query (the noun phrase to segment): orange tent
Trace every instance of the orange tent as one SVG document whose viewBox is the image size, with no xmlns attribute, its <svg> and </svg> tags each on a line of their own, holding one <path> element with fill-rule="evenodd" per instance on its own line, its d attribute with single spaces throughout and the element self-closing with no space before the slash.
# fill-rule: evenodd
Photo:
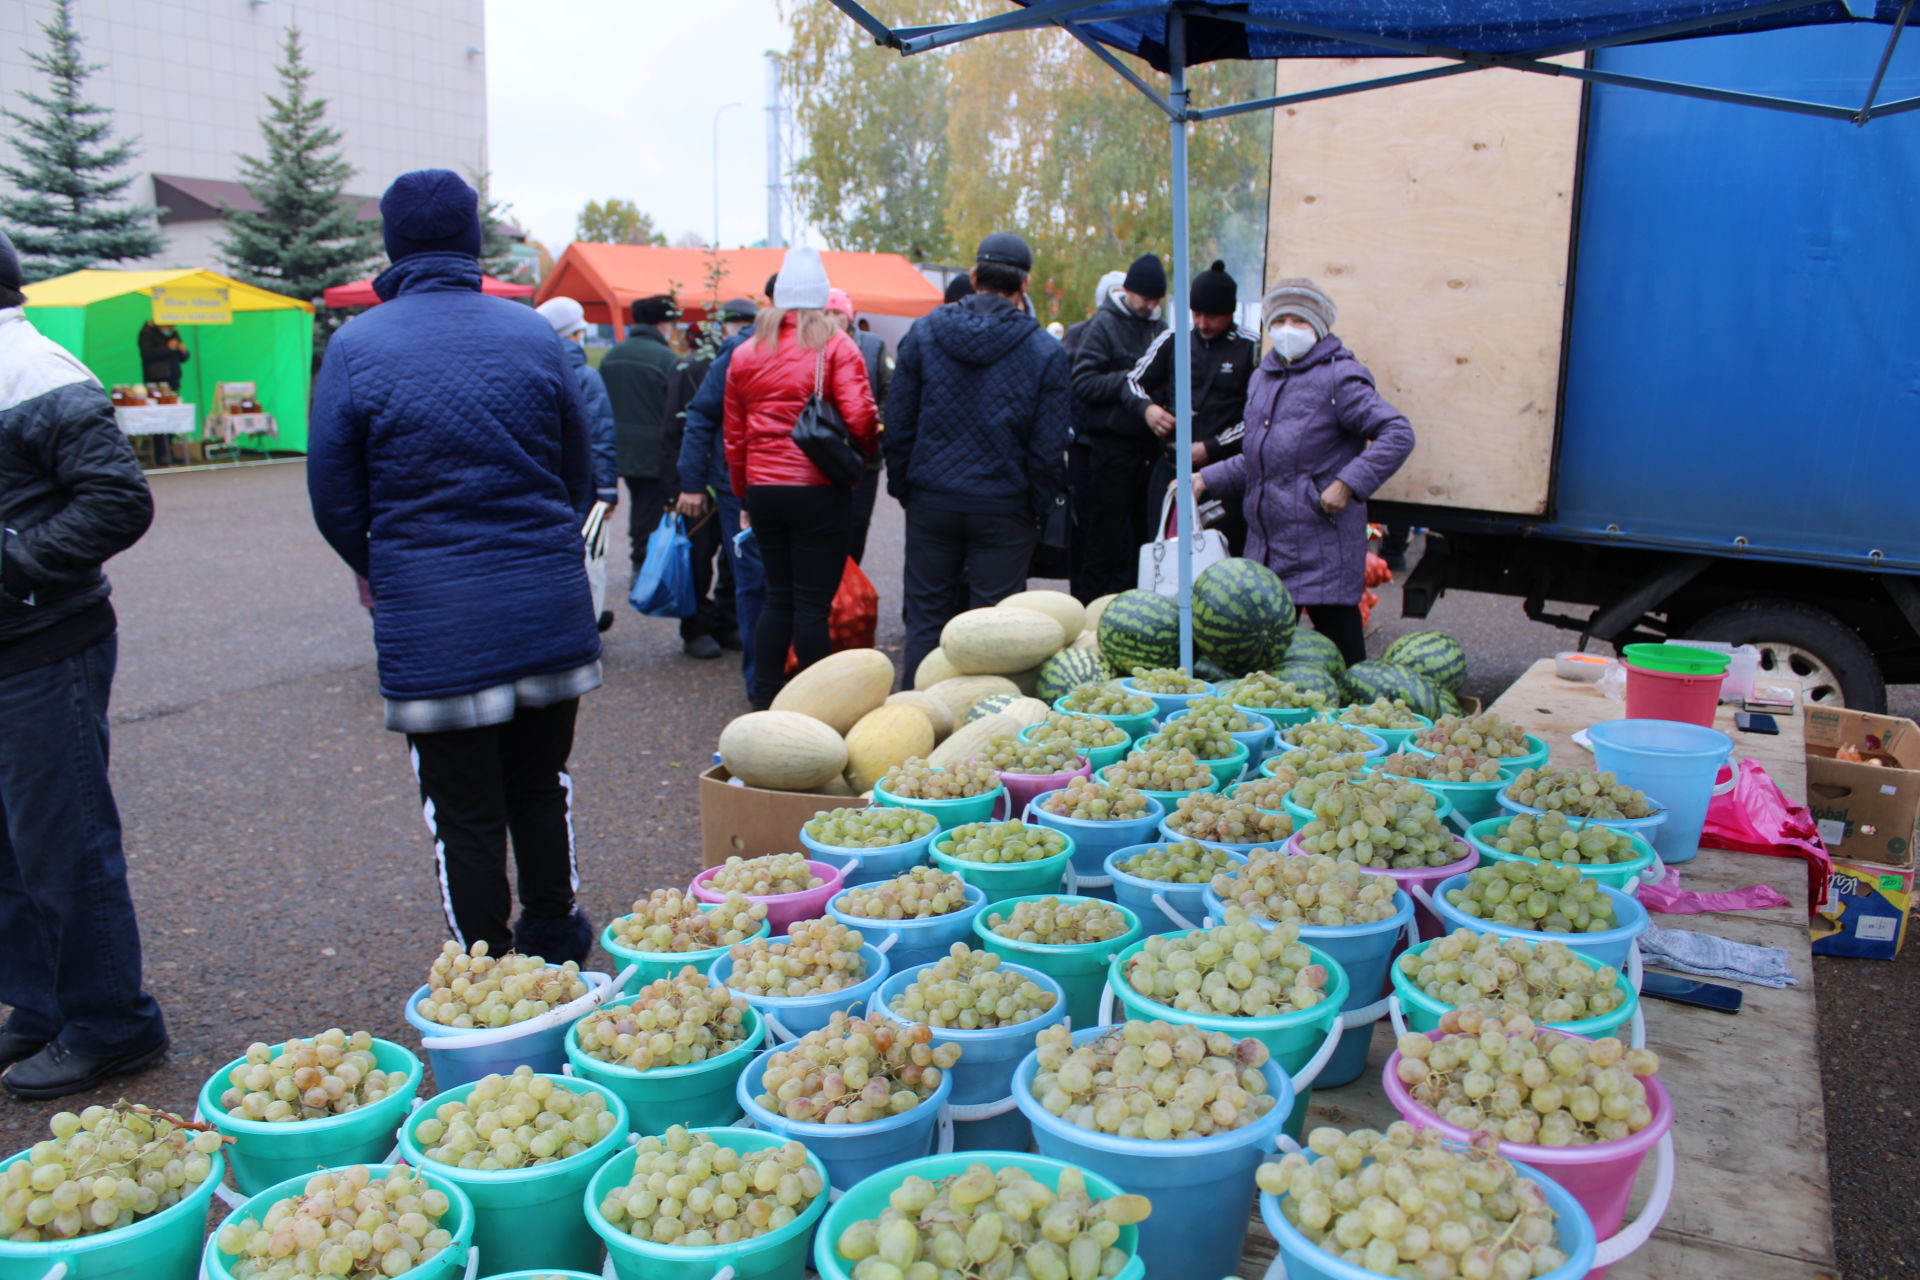
<svg viewBox="0 0 1920 1280">
<path fill-rule="evenodd" d="M 705 306 L 715 292 L 707 282 L 713 263 L 707 250 L 576 242 L 568 246 L 539 288 L 538 303 L 562 295 L 582 302 L 588 322 L 614 325 L 616 336 L 623 336 L 633 300 L 666 292 L 676 295 L 688 319 L 705 319 Z M 942 304 L 942 293 L 899 254 L 824 251 L 822 257 L 830 282 L 851 294 L 857 311 L 914 318 Z M 741 296 L 761 300 L 766 279 L 778 271 L 785 249 L 723 249 L 719 254 L 723 274 L 716 293 L 720 301 Z"/>
</svg>

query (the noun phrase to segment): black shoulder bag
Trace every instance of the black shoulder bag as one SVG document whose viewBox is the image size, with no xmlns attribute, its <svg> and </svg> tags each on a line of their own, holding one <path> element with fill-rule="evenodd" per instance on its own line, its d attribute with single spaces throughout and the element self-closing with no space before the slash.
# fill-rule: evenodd
<svg viewBox="0 0 1920 1280">
<path fill-rule="evenodd" d="M 816 369 L 816 385 L 813 393 L 803 406 L 791 433 L 792 440 L 814 466 L 835 486 L 851 487 L 857 484 L 865 472 L 866 460 L 851 441 L 848 428 L 839 411 L 825 398 L 823 389 L 825 348 L 819 354 Z"/>
</svg>

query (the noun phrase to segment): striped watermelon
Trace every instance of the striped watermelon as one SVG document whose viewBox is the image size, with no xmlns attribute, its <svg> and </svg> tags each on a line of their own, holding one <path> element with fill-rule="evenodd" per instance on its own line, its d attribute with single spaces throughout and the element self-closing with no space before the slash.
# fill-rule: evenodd
<svg viewBox="0 0 1920 1280">
<path fill-rule="evenodd" d="M 1271 667 L 1285 656 L 1295 625 L 1295 609 L 1290 595 L 1280 577 L 1262 564 L 1246 558 L 1229 558 L 1205 569 L 1194 582 L 1192 614 L 1196 653 L 1231 676 Z"/>
<path fill-rule="evenodd" d="M 1343 692 L 1339 679 L 1317 664 L 1306 662 L 1286 662 L 1272 672 L 1278 679 L 1291 683 L 1303 691 L 1317 691 L 1324 695 L 1329 705 L 1338 705 L 1343 699 Z"/>
<path fill-rule="evenodd" d="M 1346 665 L 1338 647 L 1329 639 L 1318 631 L 1305 627 L 1296 627 L 1283 660 L 1284 665 L 1304 663 L 1314 665 L 1329 673 L 1337 680 L 1345 671 Z"/>
<path fill-rule="evenodd" d="M 969 724 L 1001 711 L 1023 695 L 1018 694 L 996 693 L 979 699 L 968 712 L 965 722 Z"/>
<path fill-rule="evenodd" d="M 1425 631 L 1403 635 L 1392 642 L 1382 655 L 1382 660 L 1396 664 L 1423 675 L 1445 690 L 1456 694 L 1464 683 L 1467 672 L 1467 660 L 1463 646 L 1451 636 L 1435 631 Z"/>
<path fill-rule="evenodd" d="M 1230 673 L 1203 656 L 1197 656 L 1193 669 L 1193 675 L 1197 678 L 1217 685 L 1236 677 L 1240 673 Z"/>
<path fill-rule="evenodd" d="M 1403 700 L 1419 714 L 1431 714 L 1425 707 L 1437 704 L 1437 689 L 1431 682 L 1404 667 L 1381 660 L 1370 660 L 1350 666 L 1342 679 L 1343 699 L 1348 704 L 1368 704 L 1380 698 Z"/>
<path fill-rule="evenodd" d="M 1114 674 L 1096 650 L 1070 647 L 1056 654 L 1041 666 L 1037 679 L 1036 696 L 1050 703 L 1085 683 L 1103 683 L 1115 678 Z"/>
<path fill-rule="evenodd" d="M 1177 666 L 1179 657 L 1179 611 L 1173 600 L 1153 592 L 1135 589 L 1120 593 L 1099 616 L 1098 641 L 1101 655 L 1113 672 L 1119 675 L 1130 675 L 1135 667 L 1156 668 Z"/>
</svg>

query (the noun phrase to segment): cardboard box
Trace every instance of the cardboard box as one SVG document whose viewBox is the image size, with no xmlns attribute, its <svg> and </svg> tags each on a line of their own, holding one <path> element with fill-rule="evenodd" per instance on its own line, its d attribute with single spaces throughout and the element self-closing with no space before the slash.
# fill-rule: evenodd
<svg viewBox="0 0 1920 1280">
<path fill-rule="evenodd" d="M 1898 868 L 1913 867 L 1916 819 L 1920 819 L 1920 726 L 1910 720 L 1844 709 L 1809 706 L 1804 712 L 1809 807 L 1824 842 L 1835 860 Z M 1834 756 L 1844 747 L 1851 747 L 1871 763 L 1838 760 Z"/>
<path fill-rule="evenodd" d="M 1812 922 L 1812 951 L 1816 954 L 1885 959 L 1896 958 L 1904 941 L 1905 927 L 1912 905 L 1915 869 L 1834 862 L 1826 896 Z"/>
<path fill-rule="evenodd" d="M 858 797 L 839 797 L 751 788 L 733 781 L 724 766 L 716 764 L 699 776 L 703 868 L 717 865 L 730 856 L 752 857 L 770 853 L 802 851 L 798 836 L 801 827 L 821 809 L 865 806 L 866 801 Z"/>
</svg>

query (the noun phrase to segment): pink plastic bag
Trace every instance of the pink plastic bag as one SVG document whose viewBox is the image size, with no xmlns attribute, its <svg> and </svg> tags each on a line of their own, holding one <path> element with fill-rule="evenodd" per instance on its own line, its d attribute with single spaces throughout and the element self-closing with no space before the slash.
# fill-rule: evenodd
<svg viewBox="0 0 1920 1280">
<path fill-rule="evenodd" d="M 1712 911 L 1772 908 L 1789 905 L 1789 899 L 1769 886 L 1758 885 L 1738 890 L 1715 893 L 1703 893 L 1680 888 L 1680 869 L 1668 865 L 1663 879 L 1659 883 L 1642 885 L 1637 895 L 1638 901 L 1652 911 L 1667 914 L 1689 914 Z"/>
<path fill-rule="evenodd" d="M 1832 861 L 1805 806 L 1791 805 L 1761 765 L 1749 758 L 1738 762 L 1734 789 L 1727 794 L 1715 796 L 1710 805 L 1701 840 L 1701 846 L 1774 856 L 1803 858 L 1807 863 L 1810 916 L 1824 898 Z"/>
</svg>

